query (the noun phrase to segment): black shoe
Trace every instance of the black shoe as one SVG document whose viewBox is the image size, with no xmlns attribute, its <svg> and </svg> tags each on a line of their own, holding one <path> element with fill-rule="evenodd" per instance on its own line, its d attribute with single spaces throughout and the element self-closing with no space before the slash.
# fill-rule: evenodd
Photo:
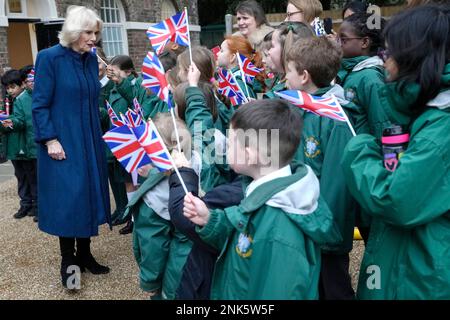
<svg viewBox="0 0 450 320">
<path fill-rule="evenodd" d="M 100 265 L 90 253 L 86 256 L 82 257 L 77 256 L 77 260 L 79 264 L 81 272 L 85 272 L 86 269 L 90 271 L 93 274 L 106 274 L 110 272 L 110 268 L 106 266 Z"/>
<path fill-rule="evenodd" d="M 32 206 L 27 215 L 28 216 L 32 217 L 36 216 L 37 212 L 37 207 L 33 206 L 33 208 Z"/>
<path fill-rule="evenodd" d="M 36 223 L 38 222 L 38 217 L 36 214 L 33 218 L 33 222 L 37 222 Z"/>
<path fill-rule="evenodd" d="M 26 217 L 29 210 L 30 212 L 31 208 L 32 207 L 23 207 L 21 206 L 18 211 L 19 212 L 17 212 L 12 216 L 16 219 L 20 219 L 25 217 L 25 215 Z"/>
<path fill-rule="evenodd" d="M 132 233 L 133 229 L 133 227 L 134 223 L 130 220 L 129 220 L 126 225 L 126 226 L 119 230 L 119 233 L 123 235 L 127 234 Z"/>
<path fill-rule="evenodd" d="M 62 284 L 66 288 L 72 290 L 77 290 L 81 289 L 81 268 L 78 264 L 74 256 L 69 256 L 71 257 L 66 257 L 62 258 L 60 271 Z"/>
</svg>

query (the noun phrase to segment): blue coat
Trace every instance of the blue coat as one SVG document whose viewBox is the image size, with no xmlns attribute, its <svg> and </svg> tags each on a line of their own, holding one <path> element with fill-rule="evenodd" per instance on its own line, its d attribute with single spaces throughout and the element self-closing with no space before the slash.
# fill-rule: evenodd
<svg viewBox="0 0 450 320">
<path fill-rule="evenodd" d="M 35 83 L 32 106 L 35 139 L 38 144 L 38 191 L 39 229 L 53 235 L 65 237 L 89 237 L 98 235 L 98 226 L 110 221 L 110 209 L 107 166 L 98 109 L 98 100 L 100 88 L 98 77 L 98 66 L 96 57 L 90 53 L 81 54 L 60 45 L 40 51 L 37 57 Z M 50 159 L 44 142 L 55 138 L 59 140 L 66 154 L 66 160 L 60 161 Z"/>
</svg>

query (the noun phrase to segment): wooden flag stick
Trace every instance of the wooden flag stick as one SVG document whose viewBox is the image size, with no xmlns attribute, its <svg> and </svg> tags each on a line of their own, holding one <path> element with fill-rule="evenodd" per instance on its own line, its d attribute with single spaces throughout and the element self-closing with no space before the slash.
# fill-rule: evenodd
<svg viewBox="0 0 450 320">
<path fill-rule="evenodd" d="M 173 109 L 175 108 L 170 108 L 170 112 L 171 114 L 174 127 L 174 129 L 176 137 L 178 150 L 180 153 L 182 152 L 181 147 L 179 136 L 178 128 L 177 128 L 175 115 Z"/>
</svg>

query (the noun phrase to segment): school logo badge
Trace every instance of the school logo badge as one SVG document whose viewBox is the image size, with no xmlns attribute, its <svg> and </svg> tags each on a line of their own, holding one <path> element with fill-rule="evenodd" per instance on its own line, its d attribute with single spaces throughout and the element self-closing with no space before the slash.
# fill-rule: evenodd
<svg viewBox="0 0 450 320">
<path fill-rule="evenodd" d="M 353 102 L 354 98 L 355 100 L 356 94 L 354 90 L 350 88 L 351 89 L 346 89 L 344 95 L 345 95 L 345 99 L 350 102 Z"/>
<path fill-rule="evenodd" d="M 314 158 L 318 156 L 321 152 L 320 148 L 319 147 L 320 143 L 312 136 L 306 139 L 306 141 L 304 149 L 305 156 L 309 158 Z"/>
<path fill-rule="evenodd" d="M 236 246 L 236 251 L 240 257 L 246 258 L 250 257 L 252 253 L 251 245 L 253 242 L 253 240 L 251 236 L 241 233 L 239 236 L 238 243 Z"/>
</svg>

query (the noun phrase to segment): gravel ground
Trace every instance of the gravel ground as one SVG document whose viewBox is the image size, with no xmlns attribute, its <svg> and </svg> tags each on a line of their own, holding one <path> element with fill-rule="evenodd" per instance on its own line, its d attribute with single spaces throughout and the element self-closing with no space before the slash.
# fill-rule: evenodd
<svg viewBox="0 0 450 320">
<path fill-rule="evenodd" d="M 93 238 L 92 247 L 93 254 L 100 263 L 108 265 L 112 271 L 106 275 L 93 275 L 89 273 L 82 273 L 82 289 L 73 293 L 62 288 L 59 275 L 60 260 L 58 239 L 39 231 L 32 218 L 28 217 L 18 220 L 11 216 L 18 210 L 19 202 L 16 192 L 17 185 L 15 178 L 0 184 L 0 201 L 1 205 L 0 220 L 0 282 L 0 299 L 77 300 L 91 299 L 100 300 L 118 299 L 131 300 L 148 298 L 139 288 L 138 281 L 138 270 L 131 248 L 131 235 L 119 235 L 117 226 L 112 232 L 107 227 L 102 226 L 98 237 Z M 354 248 L 351 255 L 351 264 L 350 268 L 353 285 L 356 285 L 358 271 L 364 248 L 362 241 L 355 241 Z"/>
</svg>

